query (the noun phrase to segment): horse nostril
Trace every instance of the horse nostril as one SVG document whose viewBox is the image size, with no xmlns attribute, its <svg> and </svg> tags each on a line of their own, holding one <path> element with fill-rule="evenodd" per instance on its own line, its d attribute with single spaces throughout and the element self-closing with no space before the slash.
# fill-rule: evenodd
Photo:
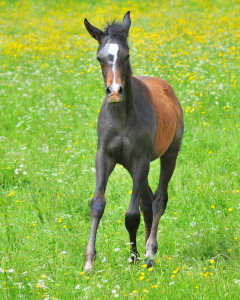
<svg viewBox="0 0 240 300">
<path fill-rule="evenodd" d="M 106 94 L 111 94 L 111 90 L 109 85 L 106 89 Z"/>
<path fill-rule="evenodd" d="M 122 86 L 120 86 L 118 91 L 119 95 L 123 95 L 123 90 Z"/>
</svg>

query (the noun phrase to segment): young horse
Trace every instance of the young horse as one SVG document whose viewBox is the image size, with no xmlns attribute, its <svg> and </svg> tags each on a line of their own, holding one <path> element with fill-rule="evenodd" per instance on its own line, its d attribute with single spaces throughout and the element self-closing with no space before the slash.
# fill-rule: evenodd
<svg viewBox="0 0 240 300">
<path fill-rule="evenodd" d="M 97 53 L 97 58 L 100 63 L 106 89 L 106 95 L 98 119 L 98 147 L 96 157 L 96 188 L 94 196 L 91 201 L 91 225 L 89 239 L 85 254 L 85 272 L 91 271 L 96 254 L 95 246 L 97 229 L 105 207 L 106 202 L 104 194 L 106 189 L 108 178 L 117 163 L 123 165 L 130 174 L 133 180 L 133 185 L 130 205 L 125 215 L 125 226 L 129 233 L 131 246 L 131 257 L 132 261 L 139 256 L 136 243 L 136 235 L 140 221 L 139 204 L 143 214 L 145 225 L 146 259 L 148 267 L 154 265 L 154 256 L 158 248 L 157 239 L 157 232 L 159 221 L 166 208 L 168 198 L 167 187 L 174 170 L 178 153 L 180 148 L 184 128 L 182 110 L 171 86 L 164 80 L 154 77 L 137 76 L 133 78 L 129 58 L 129 48 L 127 42 L 128 33 L 131 23 L 130 12 L 127 12 L 121 24 L 114 22 L 108 25 L 104 32 L 92 25 L 85 18 L 84 23 L 90 35 L 98 41 L 99 45 Z M 160 157 L 161 164 L 160 181 L 154 195 L 148 184 L 148 177 L 150 162 Z"/>
</svg>

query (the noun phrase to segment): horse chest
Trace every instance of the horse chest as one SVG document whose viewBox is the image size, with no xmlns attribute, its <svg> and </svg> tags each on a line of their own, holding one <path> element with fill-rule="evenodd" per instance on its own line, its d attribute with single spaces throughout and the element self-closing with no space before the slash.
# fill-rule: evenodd
<svg viewBox="0 0 240 300">
<path fill-rule="evenodd" d="M 141 153 L 141 148 L 143 147 L 142 140 L 132 133 L 128 133 L 130 134 L 120 135 L 114 135 L 110 137 L 107 138 L 102 144 L 105 153 L 107 153 L 112 157 L 113 157 L 116 162 L 125 166 L 125 167 L 130 166 L 130 162 L 134 159 L 132 158 L 139 156 L 140 151 Z"/>
<path fill-rule="evenodd" d="M 100 112 L 98 122 L 98 129 L 99 147 L 102 153 L 106 153 L 115 160 L 114 161 L 128 168 L 136 158 L 140 158 L 142 156 L 148 156 L 152 158 L 155 128 L 156 119 L 155 121 L 152 105 L 144 107 L 144 111 L 137 107 L 132 113 L 129 108 L 126 116 L 126 108 L 124 103 L 117 106 L 110 105 L 105 101 Z"/>
<path fill-rule="evenodd" d="M 132 153 L 134 150 L 134 146 L 131 142 L 128 136 L 115 136 L 107 142 L 106 147 L 107 152 L 111 154 L 112 156 L 116 156 L 117 157 Z"/>
</svg>

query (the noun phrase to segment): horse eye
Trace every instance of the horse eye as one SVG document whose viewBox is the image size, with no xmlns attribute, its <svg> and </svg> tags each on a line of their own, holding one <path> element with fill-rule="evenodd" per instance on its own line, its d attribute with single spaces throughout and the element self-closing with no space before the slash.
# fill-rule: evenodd
<svg viewBox="0 0 240 300">
<path fill-rule="evenodd" d="M 131 55 L 127 54 L 124 59 L 126 60 L 124 61 L 128 61 L 128 60 L 130 56 Z"/>
</svg>

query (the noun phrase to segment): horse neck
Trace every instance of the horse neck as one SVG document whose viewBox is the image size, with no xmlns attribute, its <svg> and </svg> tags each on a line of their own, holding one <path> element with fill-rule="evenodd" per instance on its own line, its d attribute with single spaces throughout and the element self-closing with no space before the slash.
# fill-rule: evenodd
<svg viewBox="0 0 240 300">
<path fill-rule="evenodd" d="M 135 110 L 134 96 L 133 89 L 132 76 L 132 72 L 130 62 L 128 64 L 127 73 L 125 81 L 125 90 L 124 94 L 125 100 L 124 98 L 126 104 L 126 108 L 131 111 L 134 112 Z"/>
</svg>

